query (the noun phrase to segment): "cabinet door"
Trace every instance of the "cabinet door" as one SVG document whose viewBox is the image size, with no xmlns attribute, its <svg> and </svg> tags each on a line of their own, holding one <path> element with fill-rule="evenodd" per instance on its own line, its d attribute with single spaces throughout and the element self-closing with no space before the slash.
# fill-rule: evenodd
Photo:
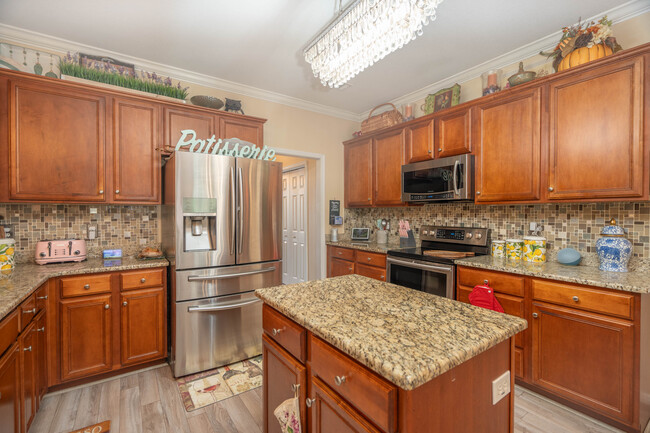
<svg viewBox="0 0 650 433">
<path fill-rule="evenodd" d="M 533 382 L 541 387 L 581 405 L 629 424 L 633 421 L 634 381 L 637 376 L 634 371 L 634 360 L 637 355 L 634 348 L 634 324 L 630 322 L 609 317 L 551 305 L 534 302 L 532 323 L 533 341 Z"/>
<path fill-rule="evenodd" d="M 333 277 L 345 275 L 349 275 L 354 273 L 355 266 L 354 262 L 352 262 L 336 258 L 331 258 L 331 273 L 330 277 Z"/>
<path fill-rule="evenodd" d="M 20 428 L 20 360 L 19 352 L 20 348 L 18 344 L 13 344 L 0 359 L 0 433 L 20 433 Z"/>
<path fill-rule="evenodd" d="M 294 396 L 297 384 L 298 395 L 300 403 L 301 423 L 304 432 L 307 426 L 306 409 L 305 403 L 307 392 L 307 385 L 306 368 L 277 344 L 264 334 L 262 338 L 263 358 L 263 395 L 264 407 L 263 413 L 264 433 L 281 433 L 280 426 L 272 412 L 283 402 Z"/>
<path fill-rule="evenodd" d="M 259 123 L 244 119 L 237 119 L 221 117 L 220 120 L 220 137 L 224 139 L 236 138 L 261 146 L 263 145 L 263 123 Z"/>
<path fill-rule="evenodd" d="M 342 399 L 318 378 L 311 376 L 311 402 L 310 424 L 312 433 L 359 433 L 364 432 L 379 433 L 380 431 L 367 421 L 351 406 Z"/>
<path fill-rule="evenodd" d="M 406 130 L 405 163 L 410 163 L 432 159 L 434 156 L 434 122 L 432 118 L 427 121 L 415 124 L 411 126 Z"/>
<path fill-rule="evenodd" d="M 196 110 L 188 109 L 165 107 L 163 116 L 164 140 L 165 150 L 173 152 L 178 142 L 182 135 L 181 130 L 194 130 L 196 134 L 197 139 L 205 140 L 211 138 L 212 136 L 219 137 L 219 124 L 214 115 Z"/>
<path fill-rule="evenodd" d="M 160 203 L 160 157 L 157 148 L 161 147 L 160 118 L 160 109 L 158 104 L 150 103 L 127 99 L 115 98 L 113 106 L 113 142 L 114 146 L 113 163 L 113 187 L 111 195 L 114 201 L 120 203 Z"/>
<path fill-rule="evenodd" d="M 21 82 L 10 82 L 10 110 L 9 115 L 10 151 L 9 160 L 10 200 L 85 202 L 104 201 L 105 115 L 105 98 L 99 95 L 43 83 L 32 84 Z"/>
<path fill-rule="evenodd" d="M 44 395 L 46 394 L 48 385 L 47 368 L 47 362 L 46 327 L 46 316 L 43 312 L 36 321 L 35 333 L 36 331 L 36 354 L 35 359 L 36 363 L 37 381 L 36 391 L 37 395 L 37 411 L 40 406 L 40 402 Z"/>
<path fill-rule="evenodd" d="M 463 109 L 449 112 L 436 118 L 436 138 L 435 142 L 437 158 L 459 155 L 471 152 L 471 122 L 470 109 Z"/>
<path fill-rule="evenodd" d="M 372 139 L 369 139 L 344 145 L 344 177 L 345 207 L 368 207 L 372 205 Z"/>
<path fill-rule="evenodd" d="M 644 71 L 643 58 L 639 57 L 594 69 L 553 82 L 549 85 L 550 117 L 548 199 L 588 199 L 642 197 L 646 192 L 643 183 L 644 174 L 643 123 L 643 79 Z"/>
<path fill-rule="evenodd" d="M 111 294 L 60 300 L 60 338 L 61 360 L 61 377 L 63 381 L 85 377 L 111 370 L 112 366 L 112 317 Z"/>
<path fill-rule="evenodd" d="M 540 199 L 540 165 L 541 149 L 540 136 L 541 120 L 540 113 L 541 105 L 540 94 L 541 90 L 537 88 L 518 93 L 476 106 L 473 115 L 472 130 L 473 142 L 476 147 L 476 170 L 475 174 L 476 190 L 476 202 L 532 201 Z"/>
<path fill-rule="evenodd" d="M 165 291 L 163 287 L 149 289 L 135 290 L 122 293 L 121 298 L 121 362 L 124 366 L 164 357 L 166 353 L 166 332 Z"/>
<path fill-rule="evenodd" d="M 364 276 L 382 281 L 386 281 L 386 270 L 378 267 L 365 265 L 364 264 L 356 263 L 355 266 L 357 274 Z"/>
<path fill-rule="evenodd" d="M 398 205 L 403 205 L 401 198 L 401 169 L 404 159 L 404 138 L 405 134 L 404 130 L 399 130 L 378 136 L 373 141 L 373 180 L 374 196 L 373 205 L 377 206 Z"/>
<path fill-rule="evenodd" d="M 32 322 L 23 332 L 19 338 L 21 355 L 21 380 L 22 410 L 21 424 L 23 432 L 27 432 L 36 412 L 37 390 L 37 370 L 36 366 L 37 344 L 37 337 L 35 329 L 36 323 Z"/>
</svg>

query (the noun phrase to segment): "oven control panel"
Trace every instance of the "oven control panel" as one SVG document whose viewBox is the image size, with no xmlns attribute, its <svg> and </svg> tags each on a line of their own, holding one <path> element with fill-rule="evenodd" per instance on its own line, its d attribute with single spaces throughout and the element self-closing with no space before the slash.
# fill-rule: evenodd
<svg viewBox="0 0 650 433">
<path fill-rule="evenodd" d="M 459 227 L 448 227 L 428 226 L 426 225 L 421 227 L 420 233 L 420 237 L 422 240 L 431 241 L 457 243 L 461 244 L 485 246 L 488 241 L 488 229 L 481 228 Z"/>
</svg>

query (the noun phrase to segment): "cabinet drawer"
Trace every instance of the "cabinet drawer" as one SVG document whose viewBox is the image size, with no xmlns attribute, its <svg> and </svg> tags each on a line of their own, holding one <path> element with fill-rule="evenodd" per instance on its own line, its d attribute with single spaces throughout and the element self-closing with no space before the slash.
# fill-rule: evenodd
<svg viewBox="0 0 650 433">
<path fill-rule="evenodd" d="M 312 375 L 318 377 L 370 420 L 383 430 L 390 433 L 396 431 L 397 427 L 396 417 L 397 387 L 385 380 L 323 341 L 310 334 L 310 358 Z M 340 383 L 337 377 L 344 380 Z"/>
<path fill-rule="evenodd" d="M 488 280 L 489 285 L 494 288 L 495 292 L 503 293 L 521 297 L 524 297 L 524 286 L 525 278 L 513 275 L 479 269 L 473 269 L 458 267 L 458 280 L 459 284 L 472 288 L 477 285 L 484 284 L 484 280 Z"/>
<path fill-rule="evenodd" d="M 0 321 L 0 356 L 4 353 L 6 349 L 12 345 L 16 340 L 20 331 L 19 326 L 19 315 L 17 309 Z"/>
<path fill-rule="evenodd" d="M 355 260 L 355 251 L 349 248 L 331 247 L 331 254 L 330 252 L 331 257 L 334 257 L 346 260 L 353 261 Z"/>
<path fill-rule="evenodd" d="M 111 277 L 107 274 L 98 274 L 96 275 L 86 275 L 74 277 L 61 278 L 60 282 L 61 286 L 61 298 L 72 297 L 111 292 Z"/>
<path fill-rule="evenodd" d="M 21 304 L 19 308 L 20 314 L 20 323 L 21 331 L 26 328 L 37 313 L 36 302 L 36 298 L 34 294 L 33 294 L 28 298 Z"/>
<path fill-rule="evenodd" d="M 386 267 L 386 255 L 384 254 L 367 252 L 365 251 L 356 251 L 356 263 L 361 264 L 368 265 L 378 267 L 385 269 Z"/>
<path fill-rule="evenodd" d="M 386 281 L 386 271 L 384 268 L 380 268 L 372 266 L 369 266 L 361 264 L 356 264 L 356 274 L 357 274 L 382 281 Z"/>
<path fill-rule="evenodd" d="M 306 330 L 302 327 L 264 303 L 263 308 L 263 329 L 268 335 L 302 363 L 306 363 Z"/>
<path fill-rule="evenodd" d="M 629 319 L 633 319 L 634 303 L 634 295 L 630 294 L 609 292 L 592 288 L 582 287 L 564 283 L 559 283 L 536 279 L 532 280 L 533 299 L 566 306 L 587 311 L 591 311 L 613 316 Z"/>
<path fill-rule="evenodd" d="M 158 286 L 162 286 L 163 282 L 163 269 L 152 269 L 152 270 L 128 272 L 124 272 L 120 274 L 120 280 L 121 290 L 128 290 L 144 288 Z"/>
</svg>

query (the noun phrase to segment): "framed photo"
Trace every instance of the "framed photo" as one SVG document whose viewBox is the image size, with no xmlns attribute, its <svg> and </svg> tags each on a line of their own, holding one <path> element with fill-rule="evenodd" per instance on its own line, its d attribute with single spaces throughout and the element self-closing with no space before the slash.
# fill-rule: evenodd
<svg viewBox="0 0 650 433">
<path fill-rule="evenodd" d="M 79 61 L 82 66 L 92 69 L 106 69 L 109 65 L 116 69 L 122 75 L 135 76 L 135 65 L 123 62 L 104 56 L 95 56 L 79 53 Z"/>
<path fill-rule="evenodd" d="M 423 109 L 426 115 L 436 112 L 458 105 L 460 98 L 461 85 L 456 84 L 449 88 L 443 89 L 433 94 L 427 95 Z"/>
</svg>

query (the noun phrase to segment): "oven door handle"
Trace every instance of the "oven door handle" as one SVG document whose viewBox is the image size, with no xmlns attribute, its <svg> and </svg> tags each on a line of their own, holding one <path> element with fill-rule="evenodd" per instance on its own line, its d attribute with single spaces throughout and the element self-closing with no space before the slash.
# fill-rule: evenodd
<svg viewBox="0 0 650 433">
<path fill-rule="evenodd" d="M 396 264 L 413 268 L 418 269 L 428 270 L 449 273 L 453 273 L 453 266 L 445 266 L 433 265 L 428 263 L 424 263 L 417 261 L 405 261 L 392 258 L 387 258 L 387 264 Z"/>
<path fill-rule="evenodd" d="M 240 308 L 249 305 L 261 302 L 261 300 L 256 298 L 256 299 L 236 303 L 232 304 L 216 305 L 196 306 L 192 306 L 188 307 L 188 312 L 208 312 L 228 310 Z"/>
<path fill-rule="evenodd" d="M 461 162 L 457 159 L 454 163 L 453 174 L 452 176 L 453 180 L 453 186 L 455 194 L 456 195 L 460 195 L 460 190 L 457 185 L 457 178 L 458 168 Z"/>
</svg>

